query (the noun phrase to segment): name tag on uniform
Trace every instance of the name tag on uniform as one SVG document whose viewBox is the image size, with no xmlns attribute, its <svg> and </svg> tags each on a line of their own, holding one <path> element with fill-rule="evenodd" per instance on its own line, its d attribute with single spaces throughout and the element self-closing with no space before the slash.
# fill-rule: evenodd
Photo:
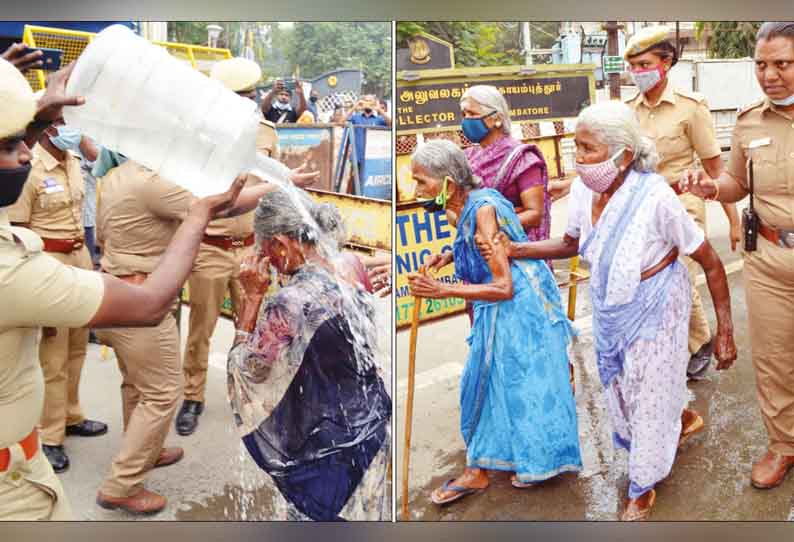
<svg viewBox="0 0 794 542">
<path fill-rule="evenodd" d="M 64 187 L 60 185 L 56 182 L 54 178 L 48 178 L 43 181 L 42 185 L 45 193 L 46 194 L 58 193 L 64 191 Z"/>
<path fill-rule="evenodd" d="M 753 149 L 772 144 L 771 143 L 771 137 L 766 137 L 758 139 L 751 141 L 748 146 L 749 149 Z"/>
</svg>

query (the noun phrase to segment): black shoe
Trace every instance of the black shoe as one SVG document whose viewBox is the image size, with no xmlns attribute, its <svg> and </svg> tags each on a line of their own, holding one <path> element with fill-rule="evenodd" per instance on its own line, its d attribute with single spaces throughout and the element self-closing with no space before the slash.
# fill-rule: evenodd
<svg viewBox="0 0 794 542">
<path fill-rule="evenodd" d="M 55 473 L 60 473 L 66 471 L 69 467 L 70 464 L 69 459 L 62 445 L 58 446 L 53 446 L 42 444 L 42 450 L 50 463 Z"/>
<path fill-rule="evenodd" d="M 193 433 L 197 427 L 198 423 L 198 417 L 202 414 L 204 407 L 203 403 L 201 402 L 189 400 L 185 400 L 182 405 L 176 419 L 176 429 L 178 434 L 182 436 L 187 436 Z"/>
<path fill-rule="evenodd" d="M 65 433 L 68 436 L 77 436 L 90 437 L 103 435 L 108 432 L 108 427 L 105 423 L 97 421 L 85 419 L 80 423 L 66 426 Z"/>
<path fill-rule="evenodd" d="M 694 354 L 690 358 L 687 369 L 687 376 L 689 380 L 701 380 L 704 378 L 710 364 L 713 352 L 713 340 L 711 340 L 705 344 Z"/>
</svg>

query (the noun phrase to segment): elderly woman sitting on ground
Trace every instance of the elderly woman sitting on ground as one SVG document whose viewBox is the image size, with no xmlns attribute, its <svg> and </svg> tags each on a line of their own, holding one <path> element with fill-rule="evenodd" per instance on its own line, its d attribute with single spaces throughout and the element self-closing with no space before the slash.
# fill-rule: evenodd
<svg viewBox="0 0 794 542">
<path fill-rule="evenodd" d="M 629 451 L 629 499 L 622 520 L 647 519 L 656 496 L 654 486 L 670 473 L 679 445 L 705 425 L 697 413 L 684 408 L 687 402 L 686 369 L 689 360 L 688 331 L 691 299 L 688 272 L 677 260 L 678 253 L 690 256 L 703 267 L 717 314 L 716 355 L 719 369 L 727 369 L 736 358 L 728 286 L 722 262 L 663 177 L 653 172 L 658 159 L 652 141 L 642 136 L 638 121 L 629 107 L 615 100 L 587 107 L 579 116 L 575 134 L 578 179 L 572 184 L 567 229 L 564 238 L 532 243 L 517 243 L 498 236 L 481 240 L 481 251 L 499 258 L 505 251 L 513 258 L 569 258 L 579 254 L 590 265 L 596 359 L 613 427 L 615 444 Z"/>
</svg>

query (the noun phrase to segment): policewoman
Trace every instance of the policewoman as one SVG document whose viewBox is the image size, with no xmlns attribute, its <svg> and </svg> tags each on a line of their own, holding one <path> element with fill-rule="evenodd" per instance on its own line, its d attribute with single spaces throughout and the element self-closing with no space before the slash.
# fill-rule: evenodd
<svg viewBox="0 0 794 542">
<path fill-rule="evenodd" d="M 640 92 L 626 103 L 634 109 L 644 133 L 653 140 L 660 157 L 657 172 L 664 177 L 678 195 L 688 213 L 707 236 L 705 202 L 691 194 L 683 194 L 678 181 L 683 171 L 694 167 L 696 155 L 709 175 L 716 178 L 723 170 L 720 146 L 717 141 L 712 117 L 705 99 L 701 94 L 674 87 L 667 76 L 678 59 L 678 51 L 669 38 L 669 28 L 662 26 L 649 26 L 638 31 L 627 43 L 624 57 L 631 67 L 631 75 Z M 690 360 L 687 373 L 690 378 L 699 378 L 706 372 L 713 352 L 712 336 L 702 301 L 697 289 L 693 286 L 689 336 Z M 734 203 L 723 203 L 723 208 L 729 220 L 732 250 L 740 238 L 740 223 Z M 682 257 L 692 280 L 700 268 L 690 257 Z"/>
<path fill-rule="evenodd" d="M 685 176 L 682 181 L 692 194 L 726 203 L 733 203 L 752 195 L 750 208 L 745 211 L 745 247 L 743 272 L 758 400 L 768 435 L 768 450 L 752 465 L 751 484 L 758 488 L 771 488 L 780 484 L 794 464 L 794 334 L 794 22 L 767 22 L 758 30 L 755 51 L 756 77 L 765 97 L 739 111 L 732 138 L 731 151 L 726 171 L 715 178 L 707 171 Z"/>
</svg>

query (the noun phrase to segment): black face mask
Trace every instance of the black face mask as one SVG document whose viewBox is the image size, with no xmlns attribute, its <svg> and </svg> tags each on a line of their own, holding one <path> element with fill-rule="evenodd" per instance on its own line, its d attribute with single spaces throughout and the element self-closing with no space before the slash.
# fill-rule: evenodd
<svg viewBox="0 0 794 542">
<path fill-rule="evenodd" d="M 421 202 L 422 207 L 429 213 L 444 212 L 445 210 L 443 206 L 436 202 L 435 198 L 427 200 Z"/>
<path fill-rule="evenodd" d="M 4 169 L 0 168 L 0 207 L 4 207 L 12 205 L 18 200 L 31 170 L 31 165 L 29 164 L 18 168 L 8 169 Z"/>
<path fill-rule="evenodd" d="M 318 97 L 314 96 L 313 96 L 309 98 L 312 103 L 316 103 L 318 101 Z"/>
</svg>

